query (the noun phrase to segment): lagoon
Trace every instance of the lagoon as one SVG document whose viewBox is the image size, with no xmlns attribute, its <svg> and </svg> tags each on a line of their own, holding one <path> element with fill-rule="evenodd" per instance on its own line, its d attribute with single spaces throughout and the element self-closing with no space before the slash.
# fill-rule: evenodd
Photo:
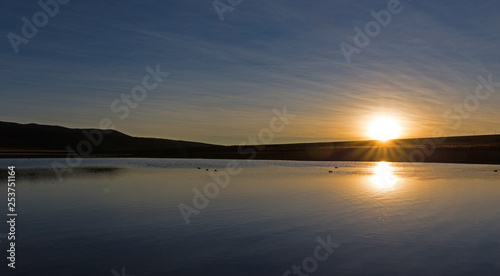
<svg viewBox="0 0 500 276">
<path fill-rule="evenodd" d="M 195 206 L 196 192 L 215 191 L 205 187 L 214 181 L 214 176 L 225 172 L 229 160 L 171 159 L 111 159 L 84 159 L 81 165 L 59 181 L 50 167 L 54 159 L 0 159 L 1 173 L 0 195 L 3 203 L 7 195 L 7 166 L 16 166 L 17 231 L 16 236 L 16 270 L 1 267 L 11 275 L 256 275 L 300 275 L 297 271 L 310 275 L 500 275 L 500 174 L 494 172 L 499 165 L 363 162 L 233 161 L 240 170 L 213 194 Z M 179 208 L 180 203 L 193 209 L 188 225 Z M 0 244 L 5 255 L 6 239 Z M 0 209 L 7 214 L 6 203 Z M 9 230 L 2 226 L 0 233 Z"/>
</svg>

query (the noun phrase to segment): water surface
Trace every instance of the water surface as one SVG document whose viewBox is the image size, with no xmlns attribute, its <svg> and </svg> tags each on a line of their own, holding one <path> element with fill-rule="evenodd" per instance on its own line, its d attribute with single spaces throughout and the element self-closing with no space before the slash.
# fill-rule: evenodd
<svg viewBox="0 0 500 276">
<path fill-rule="evenodd" d="M 499 168 L 493 165 L 344 162 L 238 161 L 239 174 L 231 175 L 228 182 L 199 214 L 190 216 L 188 226 L 179 209 L 180 203 L 193 207 L 193 189 L 203 190 L 213 179 L 210 174 L 224 173 L 228 160 L 124 159 L 87 159 L 59 182 L 50 168 L 51 159 L 4 159 L 0 161 L 2 178 L 6 179 L 6 165 L 16 165 L 18 174 L 17 193 L 17 249 L 16 270 L 7 270 L 10 275 L 115 275 L 121 275 L 124 267 L 127 275 L 282 275 L 294 265 L 302 265 L 305 258 L 313 257 L 319 239 L 329 238 L 339 246 L 323 261 L 317 261 L 317 267 L 308 275 L 500 275 L 500 175 L 492 171 Z M 5 181 L 1 181 L 1 199 L 5 202 L 7 186 Z M 4 253 L 7 244 L 3 241 L 0 245 Z M 6 233 L 8 227 L 2 226 L 0 232 Z M 6 214 L 6 206 L 2 203 L 2 212 Z"/>
</svg>

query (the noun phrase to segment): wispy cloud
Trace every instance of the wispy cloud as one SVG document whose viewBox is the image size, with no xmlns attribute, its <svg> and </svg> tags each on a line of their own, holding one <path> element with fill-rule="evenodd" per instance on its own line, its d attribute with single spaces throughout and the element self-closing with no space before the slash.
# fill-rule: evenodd
<svg viewBox="0 0 500 276">
<path fill-rule="evenodd" d="M 7 39 L 2 44 L 0 75 L 2 86 L 0 109 L 2 120 L 59 124 L 74 127 L 97 127 L 100 118 L 113 116 L 108 105 L 123 93 L 127 93 L 142 78 L 145 65 L 158 63 L 172 74 L 126 121 L 115 121 L 118 129 L 134 135 L 206 141 L 215 143 L 236 144 L 262 126 L 273 107 L 286 106 L 297 115 L 297 120 L 274 140 L 278 142 L 295 141 L 360 139 L 364 138 L 363 125 L 370 117 L 380 113 L 394 114 L 407 125 L 407 136 L 430 135 L 432 128 L 443 125 L 442 112 L 472 92 L 477 84 L 477 76 L 489 73 L 500 75 L 497 17 L 500 5 L 494 1 L 471 3 L 451 1 L 401 1 L 404 9 L 360 54 L 354 54 L 352 63 L 347 65 L 339 47 L 340 42 L 352 40 L 354 26 L 362 26 L 372 19 L 369 11 L 385 9 L 387 1 L 354 2 L 350 1 L 325 1 L 314 3 L 291 1 L 259 1 L 245 2 L 222 23 L 209 2 L 186 3 L 186 1 L 150 2 L 126 1 L 110 8 L 96 1 L 72 2 L 17 56 L 10 52 Z M 463 127 L 494 129 L 495 108 L 500 102 L 500 96 L 493 95 Z M 22 26 L 19 18 L 33 10 L 28 3 L 10 3 L 10 14 L 1 19 L 3 33 Z"/>
</svg>

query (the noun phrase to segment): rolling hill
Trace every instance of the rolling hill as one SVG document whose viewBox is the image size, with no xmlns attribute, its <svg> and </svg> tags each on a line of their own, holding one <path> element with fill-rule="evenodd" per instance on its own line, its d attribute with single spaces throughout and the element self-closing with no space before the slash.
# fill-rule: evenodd
<svg viewBox="0 0 500 276">
<path fill-rule="evenodd" d="M 138 157 L 161 158 L 196 158 L 229 159 L 297 160 L 312 161 L 381 161 L 404 162 L 432 162 L 500 164 L 500 135 L 467 136 L 412 139 L 398 139 L 386 142 L 374 141 L 375 140 L 319 143 L 285 144 L 234 146 L 222 146 L 203 143 L 162 139 L 133 137 L 114 130 L 106 130 L 102 137 L 102 141 L 92 148 L 91 153 L 83 157 Z M 81 141 L 93 142 L 91 136 L 100 141 L 99 135 L 89 136 L 89 133 L 104 132 L 93 129 L 73 129 L 56 126 L 0 122 L 0 158 L 51 157 L 65 157 L 70 151 L 75 151 Z"/>
<path fill-rule="evenodd" d="M 6 122 L 0 122 L 0 151 L 7 152 L 66 152 L 68 146 L 76 150 L 78 145 L 81 141 L 89 141 L 93 147 L 93 152 L 95 153 L 119 151 L 123 152 L 137 150 L 149 151 L 160 150 L 181 150 L 191 148 L 200 148 L 213 146 L 209 144 L 183 141 L 163 139 L 133 137 L 114 130 L 106 130 L 100 131 L 93 129 L 73 129 L 57 126 L 53 126 L 33 124 L 22 124 Z M 102 139 L 100 135 L 95 133 L 101 133 Z"/>
</svg>

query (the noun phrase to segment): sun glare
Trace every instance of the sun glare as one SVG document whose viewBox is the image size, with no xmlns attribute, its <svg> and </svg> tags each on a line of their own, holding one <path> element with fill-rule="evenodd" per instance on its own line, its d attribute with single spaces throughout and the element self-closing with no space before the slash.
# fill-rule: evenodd
<svg viewBox="0 0 500 276">
<path fill-rule="evenodd" d="M 369 136 L 373 139 L 383 141 L 385 141 L 398 138 L 401 132 L 401 128 L 399 124 L 394 119 L 386 117 L 380 117 L 371 122 L 369 128 Z"/>
<path fill-rule="evenodd" d="M 383 190 L 389 190 L 393 189 L 398 179 L 394 176 L 392 167 L 389 163 L 381 161 L 383 162 L 378 162 L 375 168 L 374 169 L 374 174 L 372 178 L 373 183 L 378 189 Z"/>
</svg>

